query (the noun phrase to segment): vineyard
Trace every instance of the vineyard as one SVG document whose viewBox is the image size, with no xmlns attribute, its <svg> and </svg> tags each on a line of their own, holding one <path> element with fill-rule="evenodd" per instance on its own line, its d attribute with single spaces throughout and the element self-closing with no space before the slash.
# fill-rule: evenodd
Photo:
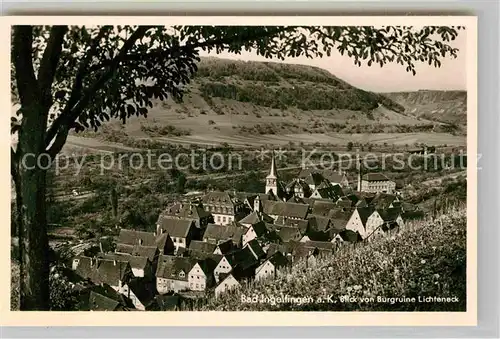
<svg viewBox="0 0 500 339">
<path fill-rule="evenodd" d="M 455 208 L 433 221 L 429 220 L 409 225 L 393 236 L 353 247 L 346 247 L 329 257 L 320 258 L 313 267 L 305 261 L 296 264 L 288 271 L 284 271 L 274 279 L 256 283 L 251 283 L 216 299 L 211 300 L 199 310 L 232 311 L 466 311 L 466 207 Z M 280 302 L 269 302 L 273 297 L 285 299 L 302 298 L 310 298 L 313 302 L 300 303 Z M 453 298 L 451 302 L 433 301 L 418 301 L 426 297 Z M 255 297 L 259 299 L 263 296 L 268 298 L 267 302 L 242 302 L 242 299 Z M 415 302 L 402 302 L 397 300 L 403 297 L 408 300 L 414 298 Z M 321 297 L 326 302 L 320 303 L 314 301 Z M 377 302 L 378 297 L 387 298 L 382 301 Z M 349 297 L 350 302 L 341 302 Z"/>
</svg>

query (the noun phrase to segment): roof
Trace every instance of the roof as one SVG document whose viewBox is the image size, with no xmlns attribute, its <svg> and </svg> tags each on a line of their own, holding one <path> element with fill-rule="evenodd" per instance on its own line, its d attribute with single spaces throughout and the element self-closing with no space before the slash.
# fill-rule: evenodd
<svg viewBox="0 0 500 339">
<path fill-rule="evenodd" d="M 249 241 L 245 246 L 251 247 L 250 248 L 256 257 L 258 259 L 264 257 L 266 254 L 259 243 L 256 239 L 252 239 L 254 240 Z"/>
<path fill-rule="evenodd" d="M 176 280 L 187 281 L 188 279 L 188 273 L 197 262 L 197 260 L 192 258 L 163 255 L 159 257 L 156 273 L 156 277 Z M 179 276 L 181 272 L 184 272 L 184 277 Z"/>
<path fill-rule="evenodd" d="M 337 172 L 330 170 L 323 170 L 322 173 L 323 177 L 328 180 L 332 183 L 340 183 L 345 180 L 346 180 L 346 176 L 344 174 L 340 174 Z"/>
<path fill-rule="evenodd" d="M 144 278 L 135 278 L 131 280 L 127 283 L 129 288 L 141 303 L 147 308 L 154 300 L 156 293 L 157 295 L 156 284 Z"/>
<path fill-rule="evenodd" d="M 155 242 L 156 242 L 156 246 L 163 252 L 168 241 L 172 243 L 173 245 L 173 242 L 169 234 L 167 233 L 162 233 L 157 236 Z"/>
<path fill-rule="evenodd" d="M 295 227 L 299 228 L 299 229 L 301 233 L 305 233 L 307 231 L 309 224 L 309 220 L 307 219 L 303 220 L 299 220 L 287 218 L 282 216 L 279 216 L 276 220 L 275 222 L 276 224 L 272 226 L 268 227 L 268 229 L 277 229 L 283 226 Z"/>
<path fill-rule="evenodd" d="M 255 224 L 262 221 L 271 223 L 273 222 L 273 218 L 272 218 L 268 215 L 262 212 L 258 211 L 253 211 L 253 212 L 244 217 L 243 219 L 239 220 L 240 223 L 245 224 Z"/>
<path fill-rule="evenodd" d="M 171 237 L 182 238 L 186 238 L 190 232 L 191 228 L 194 224 L 194 219 L 179 219 L 167 216 L 160 216 L 158 221 L 159 229 L 165 233 L 169 234 Z"/>
<path fill-rule="evenodd" d="M 119 253 L 109 253 L 105 254 L 101 254 L 102 259 L 115 260 L 126 262 L 130 264 L 131 268 L 140 269 L 145 269 L 146 266 L 148 262 L 148 257 L 138 256 L 134 256 L 129 254 Z"/>
<path fill-rule="evenodd" d="M 321 216 L 319 216 L 312 215 L 308 217 L 309 225 L 310 229 L 316 231 L 325 231 L 329 229 L 330 228 L 330 224 L 334 224 L 333 223 L 330 218 Z"/>
<path fill-rule="evenodd" d="M 263 222 L 259 222 L 250 226 L 254 231 L 257 237 L 260 237 L 264 235 L 268 232 L 268 230 L 265 223 Z"/>
<path fill-rule="evenodd" d="M 226 240 L 230 239 L 234 242 L 240 242 L 241 238 L 246 231 L 246 228 L 236 226 L 232 225 L 226 225 L 208 224 L 203 236 L 203 239 L 207 239 Z"/>
<path fill-rule="evenodd" d="M 208 217 L 212 214 L 204 210 L 202 205 L 198 203 L 177 203 L 173 205 L 166 208 L 162 213 L 162 215 L 167 216 L 174 216 L 179 218 L 196 219 L 200 219 Z"/>
<path fill-rule="evenodd" d="M 273 264 L 273 266 L 277 268 L 281 267 L 288 266 L 290 263 L 283 253 L 279 251 L 277 251 L 271 256 L 267 259 Z"/>
<path fill-rule="evenodd" d="M 335 246 L 336 245 L 328 241 L 308 241 L 303 243 L 306 247 L 316 248 L 324 250 L 333 250 Z"/>
<path fill-rule="evenodd" d="M 152 262 L 157 254 L 158 250 L 159 249 L 155 246 L 147 246 L 133 245 L 121 244 L 117 244 L 115 251 L 115 253 L 127 254 L 136 256 L 147 257 Z"/>
<path fill-rule="evenodd" d="M 213 261 L 218 264 L 222 258 L 224 256 L 222 255 L 216 254 L 203 252 L 196 250 L 188 250 L 187 256 L 194 259 L 199 260 L 211 259 Z"/>
<path fill-rule="evenodd" d="M 204 204 L 217 205 L 234 205 L 235 203 L 235 197 L 234 197 L 228 192 L 217 191 L 213 191 L 208 193 L 204 196 L 202 200 Z"/>
<path fill-rule="evenodd" d="M 115 311 L 120 306 L 120 302 L 116 300 L 95 292 L 94 291 L 90 291 L 88 306 L 89 310 L 94 311 Z"/>
<path fill-rule="evenodd" d="M 229 239 L 218 244 L 216 248 L 218 248 L 222 254 L 226 254 L 231 252 L 233 249 L 234 248 L 232 240 Z M 215 252 L 215 249 L 214 250 Z"/>
<path fill-rule="evenodd" d="M 420 219 L 424 218 L 425 214 L 421 211 L 417 210 L 418 211 L 409 211 L 402 213 L 401 217 L 402 215 L 403 220 L 411 220 Z"/>
<path fill-rule="evenodd" d="M 287 242 L 291 240 L 299 240 L 301 236 L 301 233 L 299 229 L 300 228 L 294 227 L 283 226 L 278 229 L 277 232 L 278 235 L 283 242 Z"/>
<path fill-rule="evenodd" d="M 374 208 L 370 207 L 365 207 L 361 208 L 357 208 L 356 211 L 357 211 L 363 225 L 364 226 L 366 226 L 366 223 L 370 215 L 374 212 Z"/>
<path fill-rule="evenodd" d="M 401 209 L 399 208 L 388 208 L 390 209 L 382 210 L 378 210 L 378 212 L 383 220 L 385 221 L 383 222 L 389 222 L 394 221 L 398 218 L 397 217 L 401 215 Z"/>
<path fill-rule="evenodd" d="M 93 285 L 85 288 L 80 291 L 80 297 L 79 310 L 84 311 L 109 311 L 122 310 L 127 307 L 134 308 L 133 304 L 130 299 L 117 292 L 110 286 L 106 284 L 101 285 Z"/>
<path fill-rule="evenodd" d="M 79 262 L 76 268 L 75 272 L 83 278 L 91 280 L 95 284 L 100 284 L 104 283 L 113 286 L 119 285 L 119 282 L 124 280 L 131 267 L 127 261 L 117 260 L 112 260 L 100 258 L 91 258 L 83 256 L 76 258 Z"/>
<path fill-rule="evenodd" d="M 381 192 L 378 192 L 373 198 L 370 203 L 371 204 L 375 206 L 375 208 L 380 209 L 387 209 L 392 204 L 399 199 L 394 195 Z"/>
<path fill-rule="evenodd" d="M 220 260 L 213 259 L 212 257 L 207 257 L 205 258 L 200 260 L 199 259 L 197 263 L 203 271 L 207 277 L 213 274 L 214 271 L 220 261 Z"/>
<path fill-rule="evenodd" d="M 362 239 L 359 233 L 349 230 L 343 230 L 343 231 L 339 233 L 339 234 L 344 241 L 350 242 L 352 243 L 357 242 L 362 240 Z"/>
<path fill-rule="evenodd" d="M 330 201 L 325 201 L 317 200 L 313 203 L 311 215 L 312 214 L 322 216 L 327 216 L 330 210 L 336 208 L 336 204 Z"/>
<path fill-rule="evenodd" d="M 267 202 L 264 207 L 264 212 L 270 215 L 275 215 L 288 217 L 292 217 L 301 219 L 305 219 L 306 216 L 309 210 L 309 205 L 284 202 Z"/>
<path fill-rule="evenodd" d="M 381 173 L 368 173 L 364 175 L 363 174 L 362 180 L 371 181 L 389 181 L 391 180 Z"/>
<path fill-rule="evenodd" d="M 213 253 L 217 246 L 214 244 L 206 242 L 195 240 L 190 241 L 189 250 L 191 250 L 209 253 Z"/>
<path fill-rule="evenodd" d="M 120 229 L 120 232 L 118 237 L 117 244 L 139 245 L 146 246 L 156 246 L 154 233 L 150 232 L 139 231 L 133 230 L 124 229 Z"/>
<path fill-rule="evenodd" d="M 242 248 L 242 249 L 231 254 L 231 259 L 228 260 L 233 267 L 236 271 L 241 270 L 245 270 L 253 266 L 258 265 L 259 261 L 255 256 L 251 249 L 247 247 Z"/>
</svg>

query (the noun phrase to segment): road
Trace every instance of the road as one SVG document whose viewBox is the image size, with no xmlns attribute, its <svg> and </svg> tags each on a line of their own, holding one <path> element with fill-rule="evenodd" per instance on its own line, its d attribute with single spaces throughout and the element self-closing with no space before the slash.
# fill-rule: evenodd
<svg viewBox="0 0 500 339">
<path fill-rule="evenodd" d="M 421 183 L 423 185 L 430 186 L 439 185 L 445 179 L 454 179 L 462 175 L 465 175 L 466 177 L 467 171 L 466 170 L 462 171 L 453 173 L 433 179 L 427 180 Z"/>
</svg>

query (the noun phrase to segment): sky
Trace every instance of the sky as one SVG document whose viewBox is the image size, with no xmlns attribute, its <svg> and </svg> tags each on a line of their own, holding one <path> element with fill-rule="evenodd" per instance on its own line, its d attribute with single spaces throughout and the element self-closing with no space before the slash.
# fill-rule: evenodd
<svg viewBox="0 0 500 339">
<path fill-rule="evenodd" d="M 319 67 L 327 70 L 336 76 L 357 87 L 368 91 L 383 92 L 415 91 L 420 89 L 439 90 L 466 90 L 467 86 L 466 71 L 466 31 L 460 31 L 457 39 L 449 44 L 459 49 L 457 59 L 448 58 L 442 60 L 441 68 L 436 68 L 425 63 L 416 63 L 417 74 L 414 76 L 406 71 L 404 66 L 394 63 L 386 64 L 382 69 L 379 65 L 365 66 L 355 66 L 352 59 L 346 55 L 342 56 L 338 53 L 334 53 L 329 57 L 310 59 L 304 57 L 294 58 L 288 58 L 283 62 L 309 65 Z M 218 54 L 213 53 L 209 54 L 202 52 L 202 56 L 208 55 L 222 58 L 257 61 L 270 61 L 251 52 L 244 52 L 240 55 L 225 53 Z"/>
</svg>

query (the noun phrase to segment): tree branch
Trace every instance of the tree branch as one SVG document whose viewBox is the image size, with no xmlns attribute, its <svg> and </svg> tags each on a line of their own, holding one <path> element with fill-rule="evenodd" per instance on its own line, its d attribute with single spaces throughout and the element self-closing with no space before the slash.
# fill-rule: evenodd
<svg viewBox="0 0 500 339">
<path fill-rule="evenodd" d="M 102 88 L 107 81 L 111 79 L 117 68 L 120 63 L 137 41 L 153 26 L 139 26 L 139 27 L 124 44 L 116 57 L 112 59 L 112 62 L 107 70 L 96 80 L 79 100 L 74 106 L 67 105 L 61 115 L 59 125 L 55 131 L 56 132 L 61 134 L 56 137 L 56 142 L 52 145 L 48 151 L 49 154 L 57 154 L 57 148 L 62 147 L 67 137 L 71 125 L 78 117 L 88 104 L 97 91 Z M 46 147 L 48 147 L 53 137 L 46 143 Z"/>
<path fill-rule="evenodd" d="M 46 141 L 47 148 L 52 140 L 56 135 L 58 130 L 67 118 L 71 109 L 76 103 L 81 95 L 84 77 L 89 73 L 87 70 L 89 64 L 97 49 L 102 38 L 105 34 L 109 26 L 103 26 L 100 30 L 97 36 L 91 43 L 90 48 L 85 57 L 81 62 L 78 70 L 76 74 L 74 83 L 71 92 L 70 97 L 63 111 L 53 122 L 51 126 L 47 132 Z"/>
<path fill-rule="evenodd" d="M 62 49 L 65 34 L 68 30 L 68 26 L 53 26 L 41 61 L 40 64 L 40 68 L 38 74 L 38 82 L 44 106 L 48 109 L 52 104 L 52 96 L 51 89 Z"/>
<path fill-rule="evenodd" d="M 29 106 L 37 101 L 39 97 L 38 85 L 34 71 L 32 55 L 32 47 L 33 37 L 32 26 L 14 26 L 13 31 L 14 36 L 13 41 L 12 58 L 14 62 L 15 74 L 16 82 L 21 105 L 23 107 Z"/>
</svg>

